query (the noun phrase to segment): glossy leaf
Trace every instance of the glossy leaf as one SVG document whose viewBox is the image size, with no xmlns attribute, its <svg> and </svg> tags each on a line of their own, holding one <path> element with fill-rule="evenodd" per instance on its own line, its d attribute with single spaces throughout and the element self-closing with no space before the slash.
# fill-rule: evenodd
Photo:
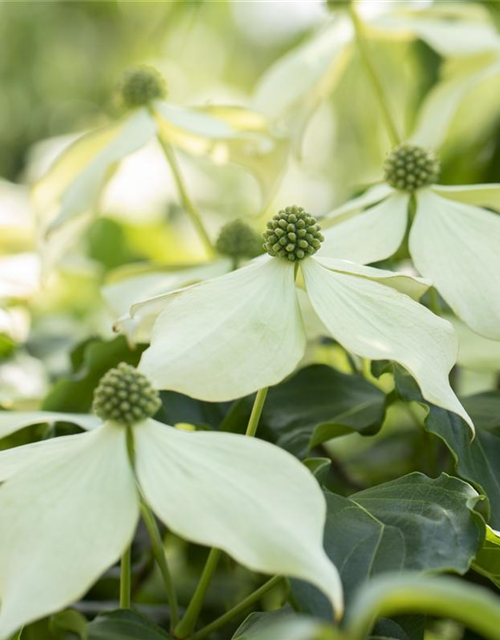
<svg viewBox="0 0 500 640">
<path fill-rule="evenodd" d="M 406 571 L 433 572 L 452 571 L 466 573 L 485 533 L 481 518 L 472 510 L 479 497 L 472 487 L 458 479 L 443 474 L 435 480 L 418 473 L 414 473 L 354 494 L 346 498 L 327 492 L 328 515 L 325 531 L 325 547 L 329 556 L 339 568 L 346 596 L 347 608 L 355 592 L 363 585 L 381 573 Z M 300 585 L 298 591 L 301 604 L 314 614 L 325 614 L 325 603 L 309 589 L 305 591 Z"/>
</svg>

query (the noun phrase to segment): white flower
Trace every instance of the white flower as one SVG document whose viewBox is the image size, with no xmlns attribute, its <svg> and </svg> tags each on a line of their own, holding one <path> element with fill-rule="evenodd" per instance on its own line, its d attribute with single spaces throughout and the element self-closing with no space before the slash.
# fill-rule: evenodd
<svg viewBox="0 0 500 640">
<path fill-rule="evenodd" d="M 463 417 L 472 428 L 471 421 L 449 385 L 448 374 L 456 359 L 457 341 L 451 325 L 415 301 L 429 286 L 425 281 L 396 273 L 360 266 L 348 261 L 311 256 L 318 247 L 301 249 L 295 238 L 300 230 L 288 231 L 290 224 L 298 226 L 297 220 L 305 216 L 312 235 L 321 236 L 313 218 L 296 206 L 280 212 L 269 224 L 268 245 L 274 243 L 280 227 L 285 230 L 289 246 L 277 245 L 275 253 L 282 248 L 298 259 L 293 261 L 280 257 L 262 256 L 236 271 L 181 290 L 158 296 L 132 307 L 131 318 L 140 323 L 145 334 L 152 327 L 150 347 L 144 352 L 139 367 L 160 388 L 167 388 L 210 401 L 230 400 L 278 383 L 294 370 L 304 355 L 306 336 L 295 281 L 295 269 L 299 267 L 311 304 L 333 338 L 354 354 L 371 360 L 386 359 L 400 363 L 415 377 L 426 399 Z"/>
<path fill-rule="evenodd" d="M 141 496 L 165 524 L 178 535 L 195 543 L 222 549 L 239 562 L 257 572 L 290 576 L 311 582 L 326 594 L 339 617 L 342 613 L 342 589 L 337 571 L 326 555 L 322 544 L 326 505 L 321 489 L 312 475 L 296 458 L 275 446 L 254 438 L 224 433 L 180 431 L 151 419 L 160 402 L 142 376 L 124 364 L 107 374 L 96 391 L 95 408 L 104 420 L 88 415 L 40 412 L 28 413 L 0 412 L 0 438 L 31 424 L 59 421 L 73 422 L 90 431 L 84 434 L 61 437 L 0 452 L 0 561 L 0 640 L 7 640 L 21 626 L 77 602 L 106 569 L 113 565 L 131 542 L 138 521 Z M 132 383 L 141 385 L 141 400 L 133 404 L 114 402 L 125 379 L 127 399 L 132 398 Z M 127 450 L 127 427 L 128 423 L 134 450 L 134 469 Z"/>
<path fill-rule="evenodd" d="M 163 80 L 152 68 L 144 67 L 128 73 L 122 87 L 122 98 L 129 111 L 122 118 L 102 128 L 83 135 L 61 154 L 44 177 L 35 184 L 33 191 L 34 204 L 40 215 L 42 235 L 45 241 L 55 242 L 54 252 L 61 253 L 60 245 L 67 246 L 89 220 L 105 185 L 119 162 L 127 156 L 140 149 L 159 135 L 164 142 L 192 155 L 210 155 L 216 163 L 234 162 L 255 176 L 261 188 L 263 204 L 267 201 L 286 157 L 286 144 L 278 142 L 270 133 L 268 122 L 263 115 L 242 107 L 230 106 L 213 106 L 186 108 L 167 101 L 164 97 L 165 90 Z M 267 162 L 271 156 L 277 167 L 274 174 Z"/>
<path fill-rule="evenodd" d="M 387 183 L 376 185 L 361 196 L 352 200 L 325 216 L 323 224 L 334 224 L 325 233 L 325 241 L 321 250 L 321 256 L 348 259 L 364 264 L 380 261 L 393 255 L 402 243 L 409 223 L 409 204 L 414 200 L 417 206 L 409 237 L 409 250 L 416 268 L 423 276 L 431 281 L 455 313 L 476 332 L 490 339 L 500 339 L 500 279 L 495 275 L 500 273 L 500 216 L 482 207 L 500 210 L 500 184 L 457 186 L 445 186 L 434 184 L 436 176 L 431 166 L 437 162 L 431 153 L 411 143 L 396 148 L 389 157 L 386 167 L 386 178 L 393 186 Z M 417 181 L 411 184 L 404 182 L 410 179 Z"/>
</svg>

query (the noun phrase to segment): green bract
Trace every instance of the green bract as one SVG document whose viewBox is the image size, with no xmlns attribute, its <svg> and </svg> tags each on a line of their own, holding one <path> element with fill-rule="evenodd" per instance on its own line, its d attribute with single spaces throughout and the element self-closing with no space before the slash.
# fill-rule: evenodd
<svg viewBox="0 0 500 640">
<path fill-rule="evenodd" d="M 153 416 L 161 406 L 161 402 L 158 391 L 153 388 L 148 379 L 133 367 L 125 363 L 120 363 L 118 367 L 107 372 L 100 382 L 94 394 L 93 411 L 104 420 L 112 420 L 124 425 L 129 426 Z"/>
<path fill-rule="evenodd" d="M 320 231 L 320 227 L 315 218 L 306 212 L 303 208 L 296 206 L 290 206 L 278 212 L 267 224 L 267 229 L 264 233 L 264 248 L 270 256 L 283 258 L 292 261 L 301 260 L 316 253 L 319 249 L 324 238 Z"/>
<path fill-rule="evenodd" d="M 398 146 L 390 153 L 386 160 L 384 165 L 385 179 L 391 186 L 397 189 L 411 192 L 426 186 L 433 184 L 438 181 L 440 170 L 440 164 L 434 153 L 416 145 L 406 143 Z"/>
<path fill-rule="evenodd" d="M 141 66 L 125 71 L 118 85 L 118 89 L 121 100 L 125 107 L 131 109 L 142 106 L 146 106 L 154 100 L 161 99 L 165 97 L 167 93 L 167 87 L 166 82 L 159 72 L 151 66 Z"/>
</svg>

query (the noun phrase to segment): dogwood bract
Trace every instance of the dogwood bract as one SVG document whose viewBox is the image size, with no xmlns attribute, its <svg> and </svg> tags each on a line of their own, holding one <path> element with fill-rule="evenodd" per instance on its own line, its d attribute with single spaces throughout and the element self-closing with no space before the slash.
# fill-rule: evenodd
<svg viewBox="0 0 500 640">
<path fill-rule="evenodd" d="M 187 288 L 156 297 L 132 307 L 131 318 L 140 324 L 143 334 L 152 326 L 150 347 L 144 352 L 138 368 L 160 388 L 167 388 L 210 401 L 230 400 L 278 383 L 294 370 L 304 355 L 306 336 L 295 281 L 296 270 L 300 269 L 310 302 L 332 337 L 350 352 L 371 360 L 386 359 L 400 363 L 415 377 L 426 399 L 461 416 L 472 426 L 471 421 L 449 385 L 448 374 L 456 359 L 457 341 L 451 325 L 415 301 L 429 287 L 425 281 L 400 274 L 357 265 L 348 261 L 315 256 L 323 238 L 316 220 L 299 207 L 289 207 L 279 212 L 268 224 L 265 246 L 269 255 L 257 258 L 241 269 Z"/>
<path fill-rule="evenodd" d="M 94 407 L 101 420 L 91 415 L 46 413 L 0 413 L 0 438 L 27 425 L 50 421 L 70 421 L 90 431 L 31 444 L 0 452 L 0 572 L 0 640 L 6 640 L 23 625 L 54 612 L 80 599 L 105 570 L 114 564 L 131 542 L 138 520 L 141 495 L 170 530 L 193 542 L 221 549 L 254 571 L 296 577 L 313 583 L 327 595 L 339 617 L 342 613 L 342 589 L 336 568 L 327 557 L 322 543 L 326 506 L 322 491 L 311 473 L 294 457 L 270 443 L 236 434 L 180 431 L 151 419 L 161 405 L 159 397 L 146 378 L 128 365 L 122 364 L 104 376 L 95 392 Z M 133 441 L 133 461 L 127 451 L 127 430 Z"/>
<path fill-rule="evenodd" d="M 500 210 L 500 184 L 445 186 L 435 184 L 439 174 L 439 163 L 433 152 L 412 143 L 405 143 L 394 149 L 388 157 L 385 166 L 385 183 L 374 186 L 361 196 L 352 200 L 325 216 L 324 224 L 335 224 L 326 233 L 321 255 L 339 257 L 366 264 L 386 259 L 394 254 L 403 241 L 410 217 L 409 250 L 416 268 L 424 277 L 430 279 L 444 299 L 458 316 L 475 331 L 491 339 L 500 339 L 500 280 L 496 275 L 500 273 L 500 216 L 482 207 Z M 411 219 L 409 208 L 412 201 L 416 204 L 415 219 Z"/>
</svg>

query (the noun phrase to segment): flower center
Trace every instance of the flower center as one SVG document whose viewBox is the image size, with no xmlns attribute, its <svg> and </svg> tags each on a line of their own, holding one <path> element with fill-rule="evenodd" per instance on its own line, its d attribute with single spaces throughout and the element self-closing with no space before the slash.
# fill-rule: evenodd
<svg viewBox="0 0 500 640">
<path fill-rule="evenodd" d="M 290 206 L 278 212 L 267 224 L 267 229 L 264 233 L 264 248 L 271 256 L 283 258 L 292 261 L 301 260 L 316 253 L 324 239 L 316 219 L 301 208 L 296 206 Z"/>
<path fill-rule="evenodd" d="M 260 235 L 245 223 L 240 220 L 235 220 L 224 225 L 216 242 L 216 250 L 220 253 L 235 259 L 243 257 L 252 258 L 257 256 L 262 253 L 262 244 Z"/>
<path fill-rule="evenodd" d="M 440 169 L 440 163 L 432 151 L 423 148 L 416 145 L 406 143 L 400 145 L 392 150 L 384 163 L 385 179 L 391 186 L 397 189 L 411 192 L 431 184 L 436 183 L 439 177 Z"/>
<path fill-rule="evenodd" d="M 165 81 L 158 71 L 152 67 L 146 66 L 131 68 L 124 72 L 118 86 L 119 93 L 124 106 L 130 109 L 149 104 L 153 100 L 163 98 L 167 93 Z"/>
<path fill-rule="evenodd" d="M 93 410 L 102 420 L 112 420 L 124 425 L 129 426 L 153 416 L 162 405 L 158 391 L 154 389 L 147 378 L 133 367 L 125 363 L 120 363 L 117 367 L 109 370 L 101 379 L 94 393 Z"/>
</svg>

